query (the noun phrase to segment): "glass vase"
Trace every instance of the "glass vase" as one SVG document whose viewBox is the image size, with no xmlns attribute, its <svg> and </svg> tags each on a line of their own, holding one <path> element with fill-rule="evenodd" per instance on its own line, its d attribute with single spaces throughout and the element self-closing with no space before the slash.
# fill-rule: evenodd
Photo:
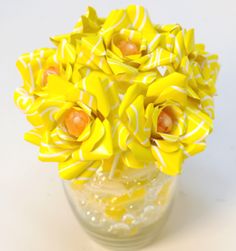
<svg viewBox="0 0 236 251">
<path fill-rule="evenodd" d="M 115 176 L 111 177 L 110 173 L 100 168 L 90 180 L 82 185 L 78 185 L 73 181 L 64 181 L 64 189 L 70 204 L 79 222 L 90 236 L 96 241 L 105 246 L 109 247 L 113 250 L 135 250 L 147 245 L 158 235 L 168 216 L 175 192 L 176 188 L 176 177 L 168 176 L 160 172 L 154 164 L 141 169 L 129 168 L 125 167 L 121 170 L 117 171 Z"/>
</svg>

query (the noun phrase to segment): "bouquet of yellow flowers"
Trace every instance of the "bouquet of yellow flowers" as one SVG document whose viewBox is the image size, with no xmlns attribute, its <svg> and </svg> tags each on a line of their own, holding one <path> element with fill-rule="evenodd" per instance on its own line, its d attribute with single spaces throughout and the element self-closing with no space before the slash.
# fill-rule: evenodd
<svg viewBox="0 0 236 251">
<path fill-rule="evenodd" d="M 117 171 L 125 166 L 131 168 L 145 168 L 154 163 L 160 171 L 168 175 L 178 175 L 181 171 L 182 164 L 184 159 L 204 150 L 206 146 L 206 138 L 212 130 L 214 114 L 213 97 L 216 91 L 215 84 L 219 69 L 218 56 L 205 51 L 205 45 L 195 43 L 194 29 L 185 30 L 178 24 L 161 25 L 152 23 L 146 11 L 142 6 L 131 5 L 124 9 L 114 10 L 105 18 L 100 18 L 92 7 L 88 7 L 88 12 L 79 19 L 71 33 L 50 37 L 54 47 L 40 49 L 22 55 L 17 62 L 17 66 L 23 78 L 22 86 L 15 91 L 14 98 L 17 105 L 25 113 L 27 120 L 32 124 L 32 129 L 25 134 L 25 139 L 39 147 L 39 160 L 50 162 L 58 162 L 59 174 L 62 179 L 74 180 L 79 184 L 85 183 L 101 168 L 109 172 L 111 177 L 115 176 Z"/>
</svg>

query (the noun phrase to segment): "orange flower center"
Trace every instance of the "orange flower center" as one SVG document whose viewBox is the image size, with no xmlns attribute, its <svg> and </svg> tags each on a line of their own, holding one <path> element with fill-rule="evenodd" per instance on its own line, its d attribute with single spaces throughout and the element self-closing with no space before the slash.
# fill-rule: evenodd
<svg viewBox="0 0 236 251">
<path fill-rule="evenodd" d="M 48 80 L 48 76 L 51 75 L 59 75 L 59 69 L 56 67 L 50 67 L 44 71 L 42 79 L 42 85 L 45 86 L 47 85 Z"/>
<path fill-rule="evenodd" d="M 88 124 L 90 120 L 88 114 L 81 110 L 70 109 L 65 116 L 64 121 L 64 123 L 68 132 L 71 136 L 78 137 L 83 131 Z"/>
<path fill-rule="evenodd" d="M 123 56 L 128 56 L 138 54 L 139 50 L 138 46 L 134 43 L 132 41 L 128 41 L 122 40 L 118 42 L 117 46 L 120 50 L 122 52 Z"/>
<path fill-rule="evenodd" d="M 173 127 L 173 119 L 171 115 L 166 112 L 167 111 L 162 110 L 160 113 L 158 118 L 157 131 L 163 133 L 170 133 Z"/>
</svg>

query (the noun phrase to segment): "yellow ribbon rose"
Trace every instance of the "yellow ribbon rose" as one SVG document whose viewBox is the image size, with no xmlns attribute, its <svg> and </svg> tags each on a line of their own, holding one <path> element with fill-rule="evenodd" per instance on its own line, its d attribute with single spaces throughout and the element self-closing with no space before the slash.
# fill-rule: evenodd
<svg viewBox="0 0 236 251">
<path fill-rule="evenodd" d="M 212 122 L 211 118 L 198 108 L 195 104 L 191 104 L 188 99 L 187 92 L 187 79 L 185 75 L 175 72 L 165 77 L 158 79 L 151 84 L 147 90 L 141 84 L 134 84 L 128 88 L 119 108 L 119 118 L 114 119 L 113 124 L 119 124 L 118 128 L 114 126 L 115 148 L 122 151 L 121 157 L 126 165 L 132 168 L 140 168 L 152 162 L 156 162 L 161 171 L 170 175 L 175 175 L 180 173 L 183 159 L 204 150 L 205 146 L 205 139 L 212 130 Z M 168 113 L 172 120 L 172 127 L 168 132 L 158 131 L 158 122 L 162 112 Z"/>
<path fill-rule="evenodd" d="M 41 92 L 39 97 L 33 103 L 27 113 L 32 117 L 31 121 L 36 120 L 38 124 L 34 129 L 25 134 L 25 139 L 39 146 L 39 159 L 43 161 L 55 162 L 59 162 L 59 173 L 61 178 L 66 179 L 77 178 L 82 183 L 90 178 L 101 165 L 103 160 L 109 158 L 113 155 L 113 148 L 111 134 L 111 129 L 110 122 L 106 119 L 112 110 L 110 101 L 109 92 L 105 92 L 105 86 L 109 86 L 110 82 L 106 79 L 99 78 L 96 74 L 91 73 L 90 75 L 74 85 L 61 77 L 53 74 L 48 76 L 48 80 L 47 84 Z M 70 135 L 68 128 L 66 126 L 66 117 L 68 112 L 72 110 L 85 113 L 90 120 L 79 136 L 75 135 Z"/>
</svg>

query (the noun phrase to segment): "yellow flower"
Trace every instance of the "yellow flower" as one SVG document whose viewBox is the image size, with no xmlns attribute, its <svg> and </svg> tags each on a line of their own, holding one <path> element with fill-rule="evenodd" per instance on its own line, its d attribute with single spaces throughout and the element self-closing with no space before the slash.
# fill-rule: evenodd
<svg viewBox="0 0 236 251">
<path fill-rule="evenodd" d="M 27 115 L 27 117 L 32 124 L 35 125 L 31 120 L 31 117 L 28 112 L 35 101 L 41 94 L 41 93 L 45 88 L 47 84 L 47 80 L 49 75 L 59 75 L 63 78 L 69 80 L 71 77 L 72 69 L 70 64 L 61 64 L 58 59 L 58 50 L 54 49 L 47 48 L 43 49 L 38 49 L 31 53 L 27 53 L 22 55 L 18 60 L 16 64 L 18 69 L 21 74 L 23 81 L 22 86 L 15 91 L 14 96 L 15 101 L 18 107 L 24 111 Z"/>
<path fill-rule="evenodd" d="M 162 69 L 164 72 L 164 76 L 174 71 L 177 71 L 184 74 L 188 77 L 187 86 L 187 95 L 200 105 L 204 112 L 205 112 L 212 118 L 214 118 L 214 108 L 213 97 L 216 91 L 215 84 L 219 70 L 218 56 L 214 54 L 209 54 L 205 49 L 204 44 L 196 44 L 195 41 L 194 29 L 184 30 L 180 25 L 174 24 L 168 25 L 157 25 L 156 28 L 160 35 L 161 36 L 159 46 L 173 53 L 177 56 L 176 62 L 172 65 L 167 66 Z"/>
<path fill-rule="evenodd" d="M 151 84 L 147 90 L 140 84 L 133 84 L 127 91 L 123 99 L 119 108 L 119 117 L 112 122 L 119 125 L 118 127 L 113 127 L 115 131 L 113 131 L 117 143 L 114 147 L 121 150 L 123 162 L 128 166 L 134 168 L 140 168 L 155 161 L 162 172 L 171 175 L 175 175 L 180 173 L 183 160 L 187 157 L 195 154 L 201 151 L 205 148 L 205 139 L 212 130 L 212 121 L 209 116 L 204 113 L 196 106 L 189 103 L 187 93 L 187 79 L 185 75 L 176 72 L 165 77 L 158 79 Z M 170 127 L 166 129 L 163 125 L 160 116 L 164 115 L 168 117 Z"/>
<path fill-rule="evenodd" d="M 109 90 L 105 93 L 105 85 L 109 86 L 110 82 L 106 79 L 99 78 L 96 74 L 91 73 L 89 76 L 78 82 L 76 86 L 56 75 L 49 75 L 48 82 L 43 91 L 41 91 L 41 96 L 33 104 L 28 112 L 38 121 L 38 126 L 32 130 L 25 134 L 25 139 L 35 144 L 39 145 L 39 159 L 43 161 L 55 162 L 59 162 L 59 173 L 61 178 L 66 179 L 78 178 L 78 180 L 84 181 L 94 174 L 96 170 L 100 167 L 103 160 L 109 158 L 113 155 L 113 149 L 110 123 L 107 118 L 111 110 L 111 104 L 109 101 Z"/>
</svg>

